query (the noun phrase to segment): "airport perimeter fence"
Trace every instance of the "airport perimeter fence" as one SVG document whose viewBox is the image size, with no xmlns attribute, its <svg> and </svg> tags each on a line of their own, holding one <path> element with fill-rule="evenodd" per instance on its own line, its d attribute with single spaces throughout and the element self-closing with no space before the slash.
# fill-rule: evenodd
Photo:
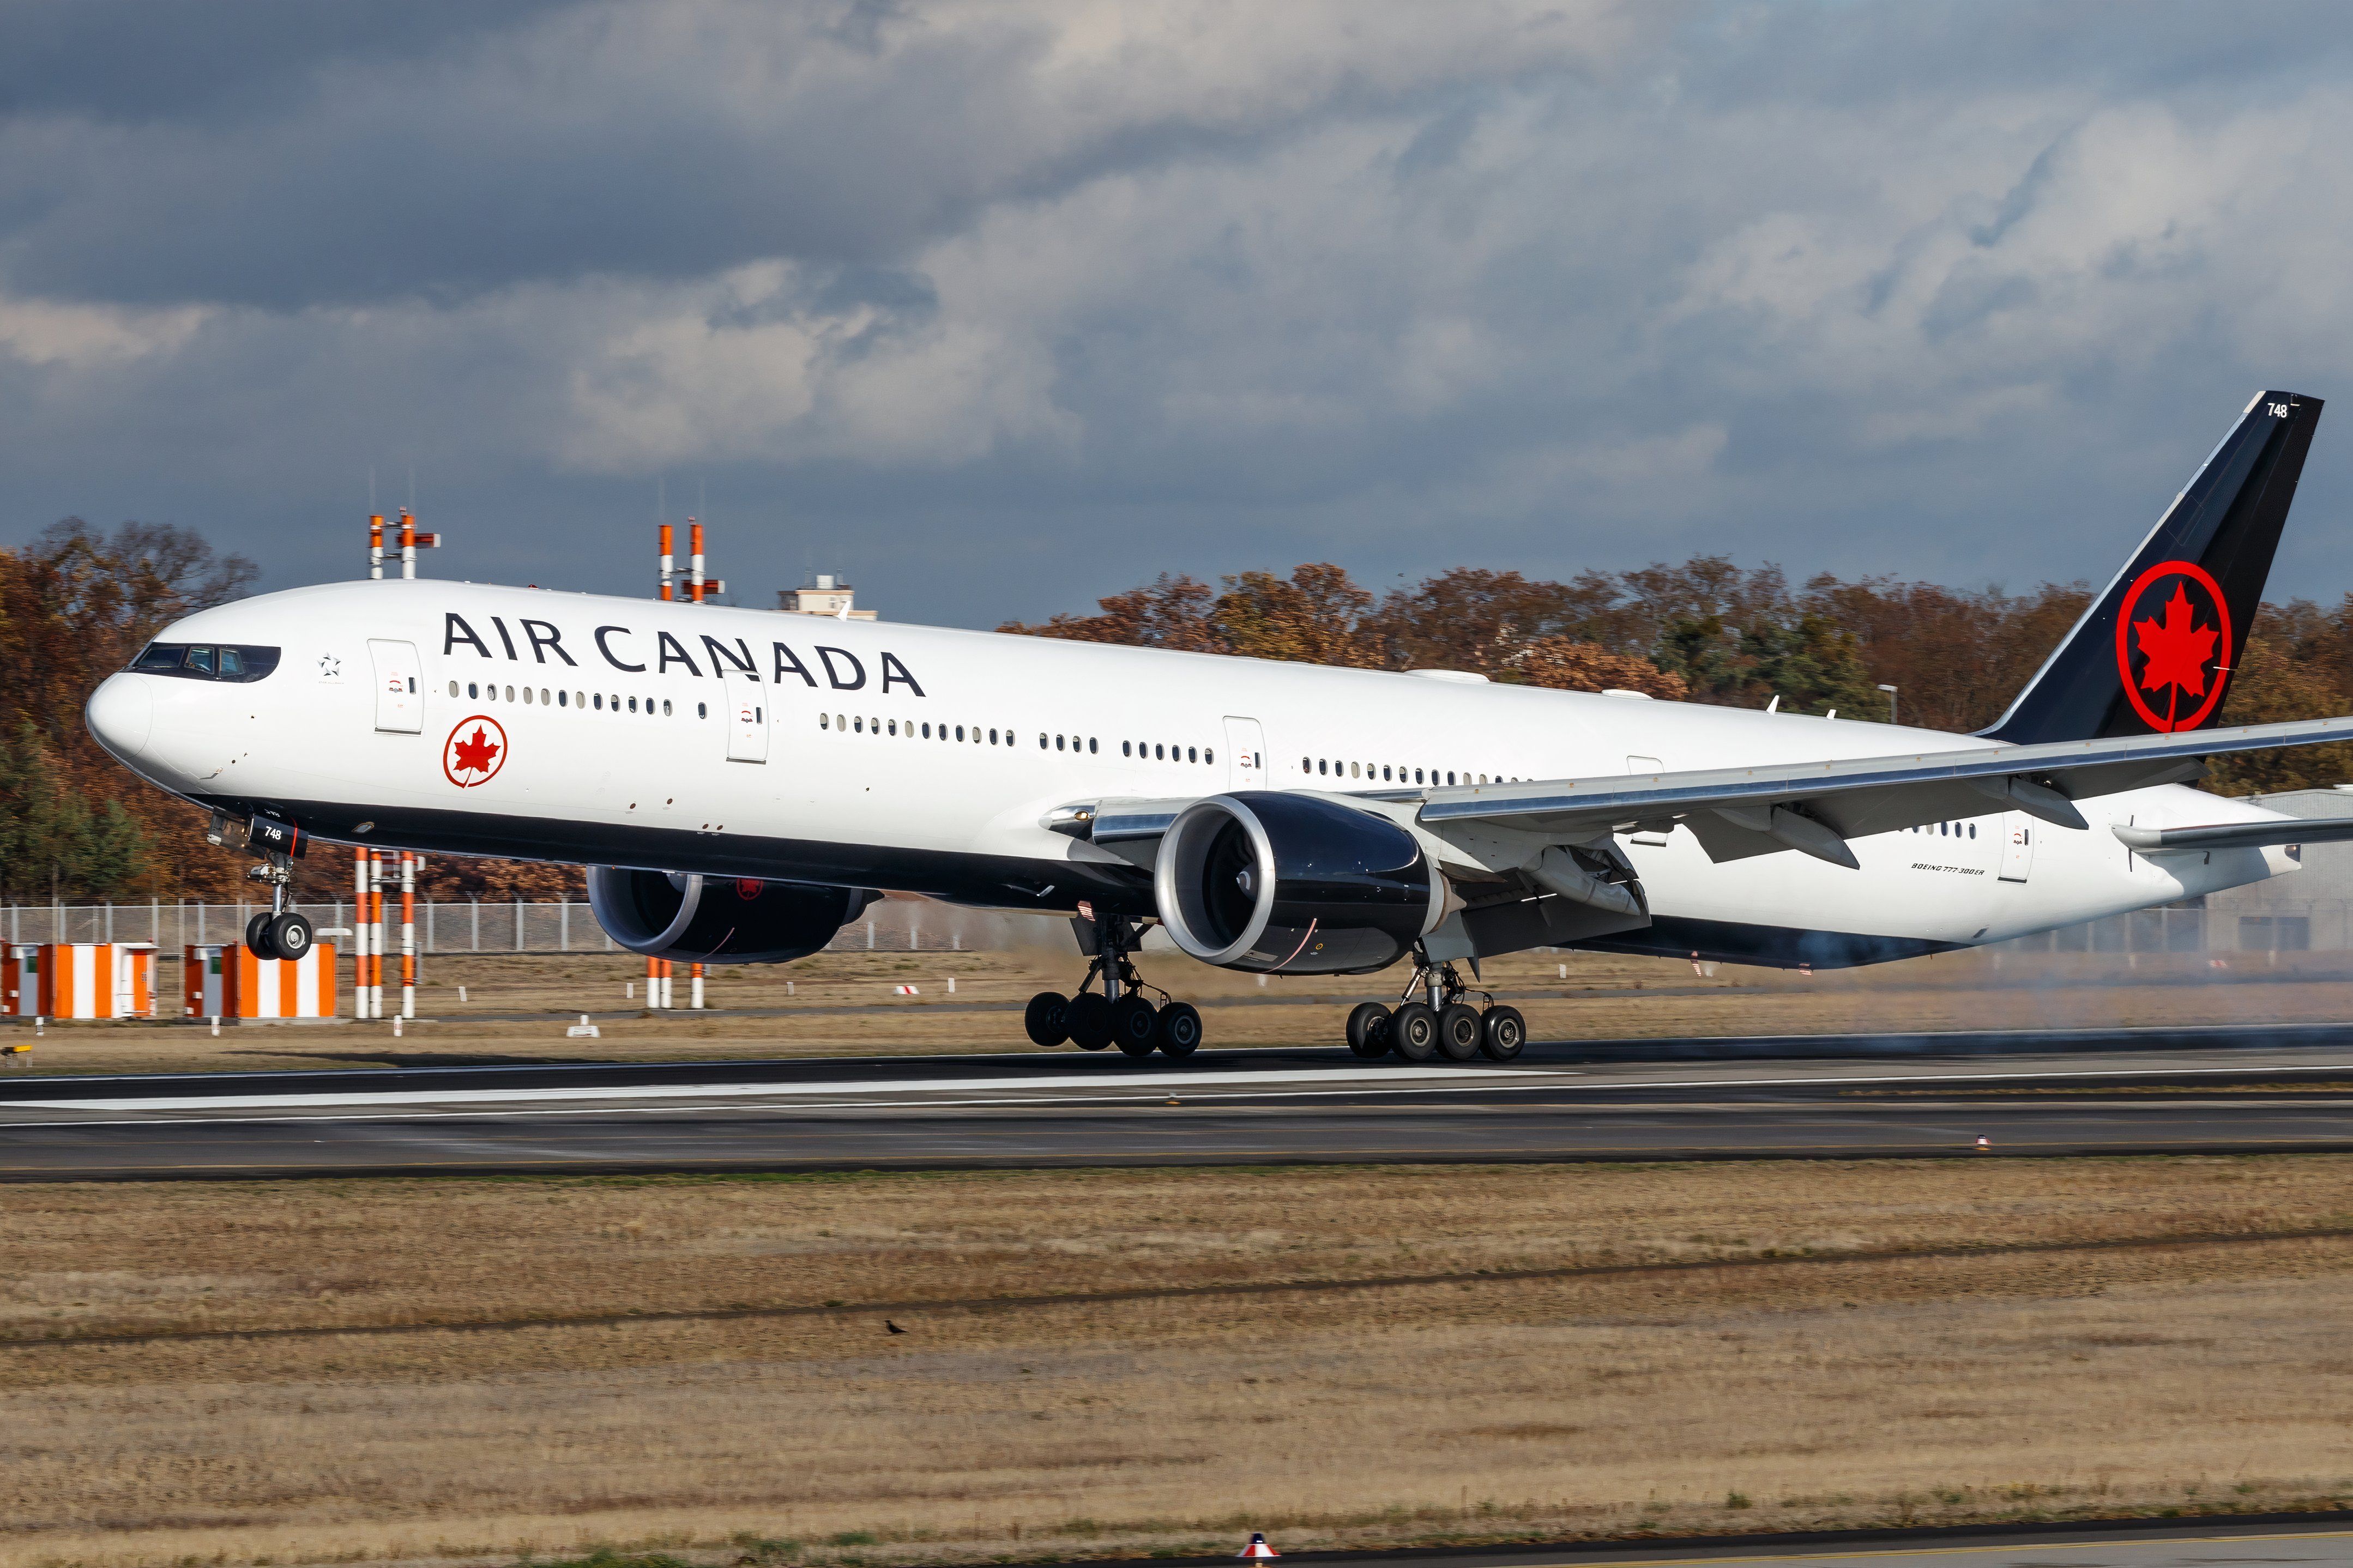
<svg viewBox="0 0 2353 1568">
<path fill-rule="evenodd" d="M 2135 911 L 1997 944 L 1996 952 L 2136 953 L 2353 952 L 2353 900 L 2316 900 L 2228 908 L 2178 906 Z M 248 918 L 266 903 L 141 902 L 7 905 L 0 930 L 9 942 L 147 942 L 171 952 L 198 943 L 239 942 Z M 1069 951 L 1071 941 L 1067 917 L 967 910 L 919 899 L 895 898 L 880 900 L 837 935 L 828 951 L 1002 951 L 1030 946 Z M 617 952 L 586 902 L 438 902 L 418 900 L 417 923 L 420 951 L 427 954 Z M 304 904 L 325 940 L 351 921 L 348 900 Z M 386 899 L 391 946 L 397 951 L 397 894 Z"/>
<path fill-rule="evenodd" d="M 59 942 L 151 943 L 164 951 L 240 941 L 248 920 L 267 902 L 209 903 L 151 900 L 91 904 L 9 904 L 0 927 L 10 944 Z M 480 952 L 519 953 L 617 952 L 623 951 L 603 932 L 587 902 L 433 902 L 419 899 L 415 909 L 419 951 L 427 955 Z M 937 952 L 1004 950 L 1041 945 L 1068 949 L 1072 941 L 1067 918 L 967 910 L 922 900 L 894 898 L 878 901 L 838 933 L 828 951 Z M 353 906 L 349 900 L 303 903 L 323 940 L 341 942 L 349 952 L 349 937 L 330 934 L 350 927 Z M 398 951 L 399 902 L 396 892 L 386 898 L 388 946 Z"/>
</svg>

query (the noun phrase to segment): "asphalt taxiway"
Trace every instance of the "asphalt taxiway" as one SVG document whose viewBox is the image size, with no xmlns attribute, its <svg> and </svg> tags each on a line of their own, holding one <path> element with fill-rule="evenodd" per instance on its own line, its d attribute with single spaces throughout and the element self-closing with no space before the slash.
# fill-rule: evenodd
<svg viewBox="0 0 2353 1568">
<path fill-rule="evenodd" d="M 2000 1048 L 1914 1036 L 1875 1057 L 1866 1037 L 1847 1037 L 1819 1056 L 1743 1053 L 1736 1041 L 1649 1042 L 1646 1060 L 1583 1044 L 1537 1045 L 1514 1064 L 1362 1062 L 1335 1048 L 1205 1052 L 1181 1063 L 1071 1051 L 717 1063 L 434 1067 L 257 1074 L 17 1079 L 0 1084 L 0 1180 L 458 1173 L 764 1170 L 1239 1163 L 1883 1157 L 2353 1151 L 2353 1046 L 2304 1033 L 2170 1031 L 2000 1037 Z"/>
</svg>

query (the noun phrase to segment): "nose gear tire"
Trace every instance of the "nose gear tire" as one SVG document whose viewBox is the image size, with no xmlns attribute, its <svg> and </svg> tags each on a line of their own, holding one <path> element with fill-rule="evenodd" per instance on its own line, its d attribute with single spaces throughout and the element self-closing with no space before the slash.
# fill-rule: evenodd
<svg viewBox="0 0 2353 1568">
<path fill-rule="evenodd" d="M 1065 1043 L 1070 1037 L 1068 1024 L 1069 999 L 1059 993 L 1042 992 L 1030 998 L 1025 1012 L 1025 1030 L 1033 1043 L 1042 1047 L 1052 1047 Z"/>
<path fill-rule="evenodd" d="M 1391 1016 L 1388 1008 L 1377 1003 L 1367 1002 L 1357 1005 L 1348 1016 L 1345 1033 L 1347 1046 L 1353 1055 L 1362 1059 L 1373 1059 L 1387 1055 L 1390 1048 Z"/>
<path fill-rule="evenodd" d="M 1489 1009 L 1484 1017 L 1481 1050 L 1490 1060 L 1509 1061 L 1520 1056 L 1525 1042 L 1525 1026 L 1524 1017 L 1517 1009 L 1505 1005 L 1496 1005 Z"/>
<path fill-rule="evenodd" d="M 245 945 L 257 959 L 274 959 L 278 956 L 269 941 L 269 927 L 273 917 L 269 910 L 256 912 L 248 921 L 245 931 Z"/>
<path fill-rule="evenodd" d="M 269 921 L 267 929 L 269 942 L 274 956 L 289 960 L 299 960 L 308 955 L 313 944 L 313 930 L 307 917 L 297 911 L 289 911 Z"/>
<path fill-rule="evenodd" d="M 1476 1009 L 1465 1004 L 1454 1003 L 1444 1007 L 1439 1016 L 1438 1050 L 1450 1060 L 1459 1062 L 1471 1060 L 1478 1054 L 1482 1037 L 1482 1021 Z"/>
<path fill-rule="evenodd" d="M 1424 1003 L 1409 1002 L 1399 1006 L 1391 1016 L 1390 1048 L 1401 1058 L 1413 1062 L 1428 1061 L 1437 1051 L 1439 1040 L 1439 1015 Z"/>
<path fill-rule="evenodd" d="M 1109 1021 L 1113 1041 L 1124 1055 L 1132 1058 L 1148 1057 L 1155 1048 L 1157 1027 L 1156 1008 L 1142 995 L 1129 994 L 1110 1005 Z"/>
</svg>

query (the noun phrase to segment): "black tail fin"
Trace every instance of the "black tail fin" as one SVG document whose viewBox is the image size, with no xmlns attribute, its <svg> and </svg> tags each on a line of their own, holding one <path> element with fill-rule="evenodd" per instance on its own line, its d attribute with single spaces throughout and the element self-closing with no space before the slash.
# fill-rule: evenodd
<svg viewBox="0 0 2353 1568">
<path fill-rule="evenodd" d="M 2262 596 L 2275 550 L 2323 404 L 2321 399 L 2268 390 L 2258 396 L 2192 479 L 2125 569 L 2098 598 L 1985 737 L 2008 742 L 2030 743 L 2193 730 L 2214 723 Z"/>
</svg>

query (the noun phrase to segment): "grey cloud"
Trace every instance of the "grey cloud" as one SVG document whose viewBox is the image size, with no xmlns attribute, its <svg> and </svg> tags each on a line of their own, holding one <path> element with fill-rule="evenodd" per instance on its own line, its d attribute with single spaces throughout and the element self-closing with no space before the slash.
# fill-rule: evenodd
<svg viewBox="0 0 2353 1568">
<path fill-rule="evenodd" d="M 638 591 L 655 478 L 707 481 L 728 576 L 761 585 L 810 564 L 855 572 L 891 614 L 973 623 L 1064 607 L 1153 573 L 1345 559 L 1370 581 L 1468 562 L 1562 573 L 1710 548 L 1790 565 L 2023 582 L 2104 572 L 2259 384 L 2332 395 L 2353 331 L 2324 260 L 2353 239 L 2353 178 L 2343 166 L 2350 26 L 2329 7 L 1858 5 L 1543 8 L 1372 9 L 995 5 L 800 11 L 703 5 L 552 7 L 487 29 L 432 17 L 394 36 L 259 40 L 244 88 L 132 113 L 139 70 L 13 102 L 0 120 L 0 469 L 7 530 L 26 533 L 64 510 L 197 523 L 289 582 L 344 573 L 368 465 L 394 500 L 415 458 L 430 516 L 457 535 L 435 572 Z M 2353 437 L 2325 423 L 2281 574 L 2305 587 L 2353 584 L 2353 547 L 2316 523 L 2348 496 Z"/>
</svg>

